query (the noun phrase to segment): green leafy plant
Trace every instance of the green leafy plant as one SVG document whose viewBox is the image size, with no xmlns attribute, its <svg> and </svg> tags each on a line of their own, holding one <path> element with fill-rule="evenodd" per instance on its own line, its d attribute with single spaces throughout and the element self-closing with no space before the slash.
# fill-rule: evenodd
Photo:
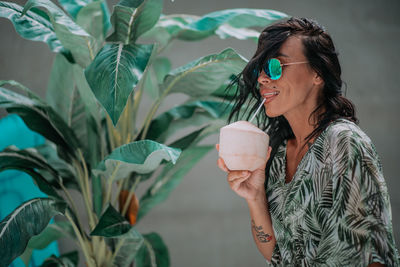
<svg viewBox="0 0 400 267">
<path fill-rule="evenodd" d="M 237 9 L 214 12 L 201 17 L 186 15 L 162 15 L 162 0 L 121 0 L 114 8 L 111 17 L 105 1 L 58 1 L 59 7 L 48 0 L 29 0 L 24 7 L 8 2 L 0 2 L 0 16 L 10 19 L 19 34 L 26 39 L 45 42 L 56 55 L 47 88 L 46 101 L 16 81 L 0 81 L 0 107 L 19 115 L 31 129 L 43 135 L 47 141 L 44 145 L 22 150 L 10 145 L 0 153 L 0 170 L 17 169 L 28 173 L 48 198 L 37 198 L 23 203 L 0 223 L 0 259 L 6 267 L 19 255 L 27 263 L 33 249 L 39 249 L 62 237 L 71 237 L 82 250 L 87 266 L 129 266 L 134 260 L 136 266 L 169 266 L 168 249 L 157 233 L 140 234 L 134 225 L 155 206 L 165 199 L 194 165 L 214 147 L 198 143 L 207 136 L 216 132 L 224 124 L 226 112 L 231 107 L 222 100 L 232 93 L 223 91 L 231 76 L 241 71 L 247 60 L 230 48 L 216 54 L 206 56 L 173 70 L 169 58 L 161 56 L 161 52 L 175 40 L 196 41 L 215 35 L 222 38 L 257 39 L 258 32 L 250 27 L 260 27 L 285 17 L 283 13 L 271 10 Z M 74 252 L 57 257 L 53 256 L 44 262 L 42 266 L 77 266 L 78 254 Z M 176 92 L 190 96 L 187 101 L 156 116 L 158 110 L 166 97 Z M 143 93 L 147 94 L 154 100 L 140 126 L 136 120 Z M 135 193 L 139 183 L 152 178 L 153 182 L 140 198 Z M 77 210 L 78 204 L 86 208 L 88 222 L 82 221 Z M 66 220 L 47 225 L 55 214 L 61 214 Z M 77 190 L 82 197 L 83 205 L 70 195 L 70 190 Z M 180 137 L 176 133 L 194 126 L 196 130 Z M 26 93 L 20 94 L 3 86 L 15 87 Z"/>
</svg>

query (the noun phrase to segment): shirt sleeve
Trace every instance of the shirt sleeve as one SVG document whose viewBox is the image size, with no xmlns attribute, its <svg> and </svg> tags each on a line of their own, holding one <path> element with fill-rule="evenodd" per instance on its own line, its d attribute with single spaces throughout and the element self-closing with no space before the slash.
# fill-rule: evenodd
<svg viewBox="0 0 400 267">
<path fill-rule="evenodd" d="M 388 266 L 399 266 L 398 252 L 395 246 L 392 225 L 391 207 L 387 190 L 378 156 L 373 145 L 367 136 L 354 131 L 349 130 L 340 132 L 331 143 L 332 167 L 332 179 L 325 188 L 321 203 L 318 208 L 321 215 L 320 222 L 322 233 L 317 254 L 320 260 L 332 265 L 345 266 L 361 266 L 365 267 L 374 262 L 379 262 Z"/>
</svg>

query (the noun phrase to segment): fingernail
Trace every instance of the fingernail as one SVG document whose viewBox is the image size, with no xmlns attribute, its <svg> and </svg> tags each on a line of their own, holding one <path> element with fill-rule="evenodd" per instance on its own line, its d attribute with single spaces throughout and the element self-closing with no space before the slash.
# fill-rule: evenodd
<svg viewBox="0 0 400 267">
<path fill-rule="evenodd" d="M 242 171 L 243 176 L 244 175 L 247 175 L 248 172 L 246 171 Z"/>
</svg>

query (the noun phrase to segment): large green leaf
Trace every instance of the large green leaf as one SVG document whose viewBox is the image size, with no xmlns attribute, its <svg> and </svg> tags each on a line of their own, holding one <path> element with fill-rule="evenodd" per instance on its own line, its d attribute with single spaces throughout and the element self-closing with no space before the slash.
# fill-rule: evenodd
<svg viewBox="0 0 400 267">
<path fill-rule="evenodd" d="M 164 168 L 161 173 L 156 179 L 154 183 L 147 191 L 140 200 L 140 206 L 138 214 L 137 221 L 138 221 L 152 209 L 156 205 L 160 203 L 166 199 L 172 191 L 174 189 L 178 186 L 181 181 L 186 173 L 188 173 L 195 164 L 213 148 L 213 146 L 198 146 L 196 147 L 189 148 L 183 151 L 179 159 L 175 165 L 168 163 Z"/>
<path fill-rule="evenodd" d="M 170 72 L 171 68 L 171 63 L 169 59 L 165 57 L 160 57 L 156 58 L 153 64 L 153 67 L 159 84 L 162 84 L 165 76 Z"/>
<path fill-rule="evenodd" d="M 119 4 L 114 6 L 114 10 L 111 19 L 114 29 L 113 34 L 107 38 L 107 41 L 113 42 L 117 42 L 125 44 L 134 44 L 136 40 L 139 36 L 153 27 L 157 22 L 162 10 L 162 0 L 139 0 L 129 1 L 123 0 L 119 2 Z"/>
<path fill-rule="evenodd" d="M 92 152 L 88 146 L 88 129 L 87 120 L 90 115 L 86 113 L 87 108 L 87 104 L 85 105 L 84 99 L 81 97 L 79 89 L 74 78 L 74 70 L 73 65 L 68 62 L 65 58 L 60 55 L 57 55 L 53 64 L 53 66 L 46 95 L 47 101 L 62 117 L 64 121 L 73 131 L 78 139 L 81 140 L 81 143 L 84 148 L 85 158 L 90 158 L 90 152 Z"/>
<path fill-rule="evenodd" d="M 52 196 L 56 198 L 61 199 L 61 198 L 54 189 L 53 187 L 60 188 L 61 179 L 56 171 L 36 154 L 28 150 L 20 150 L 15 147 L 7 147 L 4 151 L 0 152 L 0 172 L 9 169 L 13 169 L 22 171 L 26 173 L 32 177 L 41 191 L 48 195 Z M 53 180 L 49 180 L 45 178 L 43 172 L 49 173 L 52 176 Z"/>
<path fill-rule="evenodd" d="M 115 126 L 126 104 L 128 97 L 141 78 L 153 51 L 153 45 L 133 45 L 111 44 L 106 44 L 100 51 L 93 62 L 85 71 L 85 75 L 89 85 L 97 99 L 103 106 L 112 119 Z"/>
<path fill-rule="evenodd" d="M 34 41 L 39 41 L 47 43 L 50 48 L 53 52 L 60 52 L 66 55 L 70 54 L 63 46 L 57 38 L 52 25 L 49 20 L 43 17 L 32 11 L 28 11 L 23 17 L 20 16 L 23 10 L 22 6 L 9 2 L 5 2 L 1 1 L 0 4 L 0 17 L 8 18 L 13 24 L 17 33 L 21 35 L 24 38 Z"/>
<path fill-rule="evenodd" d="M 170 261 L 168 249 L 161 237 L 155 232 L 143 235 L 144 239 L 144 244 L 138 253 L 135 258 L 135 267 L 170 267 Z"/>
<path fill-rule="evenodd" d="M 13 87 L 15 87 L 25 92 L 29 98 L 36 100 L 40 102 L 42 101 L 41 97 L 39 96 L 28 88 L 20 83 L 16 81 L 12 80 L 0 80 L 0 87 L 4 86 L 5 85 L 9 85 Z"/>
<path fill-rule="evenodd" d="M 109 10 L 107 5 L 107 1 L 103 0 L 94 0 L 96 1 L 88 0 L 58 0 L 58 1 L 63 8 L 65 10 L 75 19 L 77 19 L 82 8 L 89 6 L 93 3 L 100 3 L 101 5 L 102 18 L 102 22 L 103 36 L 105 36 L 107 32 L 111 27 Z M 91 11 L 98 13 L 97 12 L 97 8 Z"/>
<path fill-rule="evenodd" d="M 142 235 L 133 227 L 130 230 L 130 231 L 120 236 L 115 237 L 106 239 L 107 242 L 111 247 L 114 252 L 113 263 L 112 261 L 113 266 L 123 267 L 127 267 L 131 264 L 142 245 L 144 240 Z"/>
<path fill-rule="evenodd" d="M 62 255 L 58 257 L 54 255 L 45 260 L 41 266 L 42 267 L 74 267 L 78 266 L 79 258 L 79 253 L 76 251 L 68 253 Z"/>
<path fill-rule="evenodd" d="M 206 118 L 200 122 L 211 121 L 222 116 L 230 106 L 229 104 L 213 100 L 199 101 L 195 100 L 195 101 L 185 103 L 179 106 L 173 108 L 157 116 L 151 123 L 146 139 L 155 140 L 159 142 L 164 143 L 167 138 L 173 135 L 177 131 L 189 126 L 198 126 L 198 120 L 193 117 L 199 115 L 203 118 Z M 184 121 L 184 123 L 180 122 Z"/>
<path fill-rule="evenodd" d="M 65 187 L 68 188 L 79 190 L 79 188 L 76 177 L 76 170 L 69 164 L 60 158 L 57 153 L 57 147 L 52 143 L 46 140 L 44 144 L 29 149 L 29 151 L 38 155 L 38 154 L 42 156 L 42 160 L 54 169 L 62 179 L 62 182 Z M 52 183 L 52 187 L 58 188 L 58 184 Z M 46 175 L 47 180 L 53 178 Z"/>
<path fill-rule="evenodd" d="M 45 248 L 53 242 L 61 238 L 67 237 L 75 239 L 75 234 L 71 224 L 67 221 L 62 221 L 58 222 L 55 222 L 50 224 L 38 235 L 31 238 L 28 243 L 27 248 L 34 249 L 38 249 L 40 250 Z"/>
<path fill-rule="evenodd" d="M 162 84 L 164 77 L 168 74 L 171 69 L 171 63 L 168 58 L 162 57 L 158 57 L 154 59 L 155 60 L 151 63 L 151 68 L 148 69 L 148 72 L 145 78 L 146 79 L 143 86 L 144 86 L 144 91 L 153 99 L 158 99 L 160 95 L 160 89 L 159 84 Z"/>
<path fill-rule="evenodd" d="M 92 0 L 57 0 L 57 1 L 63 8 L 65 10 L 74 18 L 76 18 L 78 13 L 81 9 L 82 8 L 92 2 L 94 1 Z"/>
<path fill-rule="evenodd" d="M 163 85 L 164 94 L 175 93 L 184 93 L 193 96 L 201 96 L 210 94 L 217 90 L 224 82 L 230 78 L 232 74 L 237 74 L 243 69 L 247 62 L 245 58 L 238 54 L 233 49 L 229 48 L 218 54 L 211 55 L 198 59 L 172 71 L 165 77 Z"/>
<path fill-rule="evenodd" d="M 0 223 L 0 258 L 4 266 L 8 266 L 14 259 L 23 253 L 28 243 L 30 238 L 42 232 L 49 222 L 51 218 L 57 214 L 64 214 L 67 205 L 63 202 L 51 199 L 37 198 L 28 201 L 19 206 Z"/>
<path fill-rule="evenodd" d="M 75 61 L 83 67 L 88 66 L 93 59 L 97 52 L 96 42 L 94 38 L 90 35 L 78 25 L 57 6 L 49 0 L 30 0 L 24 5 L 23 15 L 29 10 L 33 8 L 44 8 L 50 19 L 57 37 L 65 48 L 71 51 L 72 54 Z"/>
<path fill-rule="evenodd" d="M 101 47 L 104 40 L 104 31 L 103 27 L 106 27 L 103 24 L 104 15 L 102 9 L 103 1 L 96 1 L 91 3 L 90 3 L 80 9 L 76 17 L 76 23 L 84 29 L 88 33 L 96 39 L 97 43 L 96 47 Z"/>
<path fill-rule="evenodd" d="M 184 150 L 188 148 L 190 146 L 192 146 L 196 144 L 195 142 L 201 134 L 208 126 L 205 126 L 195 131 L 174 141 L 173 143 L 169 144 L 169 146 L 178 148 Z"/>
<path fill-rule="evenodd" d="M 216 34 L 223 38 L 233 37 L 240 39 L 254 39 L 256 36 L 256 32 L 248 29 L 237 30 L 241 28 L 256 27 L 264 27 L 276 21 L 288 17 L 284 13 L 272 10 L 260 9 L 229 9 L 218 11 L 207 14 L 202 17 L 178 14 L 174 15 L 162 16 L 154 28 L 144 35 L 144 37 L 151 37 L 155 38 L 164 45 L 174 38 L 185 40 L 199 40 L 210 36 Z"/>
<path fill-rule="evenodd" d="M 100 121 L 104 116 L 102 117 L 101 115 L 102 113 L 100 109 L 100 105 L 97 101 L 96 97 L 92 91 L 87 81 L 85 76 L 84 69 L 78 65 L 76 63 L 75 65 L 73 65 L 74 82 L 75 82 L 77 87 L 83 103 L 85 104 L 87 110 L 91 115 L 96 122 L 99 123 Z"/>
<path fill-rule="evenodd" d="M 142 140 L 123 145 L 117 148 L 100 163 L 97 168 L 92 171 L 96 175 L 103 174 L 108 179 L 113 179 L 113 181 L 128 178 L 131 172 L 144 173 L 148 173 L 156 169 L 163 160 L 170 161 L 172 165 L 175 164 L 180 154 L 181 150 L 166 146 L 151 140 Z"/>
<path fill-rule="evenodd" d="M 70 116 L 71 112 L 72 98 L 71 96 L 74 88 L 73 77 L 72 65 L 60 55 L 56 55 L 55 59 L 54 59 L 49 81 L 46 93 L 46 102 L 55 109 L 57 109 L 62 118 L 68 123 Z"/>
<path fill-rule="evenodd" d="M 104 212 L 95 228 L 90 235 L 94 236 L 113 237 L 122 235 L 128 232 L 131 228 L 130 224 L 118 211 L 113 208 L 110 203 L 105 212 Z"/>
<path fill-rule="evenodd" d="M 30 129 L 39 133 L 49 140 L 60 146 L 61 146 L 63 155 L 66 153 L 70 156 L 74 157 L 76 150 L 81 146 L 73 131 L 53 109 L 43 102 L 34 99 L 30 99 L 24 96 L 4 88 L 0 88 L 0 107 L 5 108 L 10 113 L 15 113 L 19 115 Z"/>
</svg>

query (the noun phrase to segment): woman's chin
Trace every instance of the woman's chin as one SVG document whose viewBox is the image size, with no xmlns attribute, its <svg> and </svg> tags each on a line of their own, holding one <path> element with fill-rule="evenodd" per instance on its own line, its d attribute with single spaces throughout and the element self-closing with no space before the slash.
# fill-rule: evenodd
<svg viewBox="0 0 400 267">
<path fill-rule="evenodd" d="M 279 117 L 278 116 L 282 115 L 281 113 L 275 112 L 274 111 L 274 110 L 268 108 L 267 107 L 265 112 L 266 114 L 269 118 Z"/>
</svg>

